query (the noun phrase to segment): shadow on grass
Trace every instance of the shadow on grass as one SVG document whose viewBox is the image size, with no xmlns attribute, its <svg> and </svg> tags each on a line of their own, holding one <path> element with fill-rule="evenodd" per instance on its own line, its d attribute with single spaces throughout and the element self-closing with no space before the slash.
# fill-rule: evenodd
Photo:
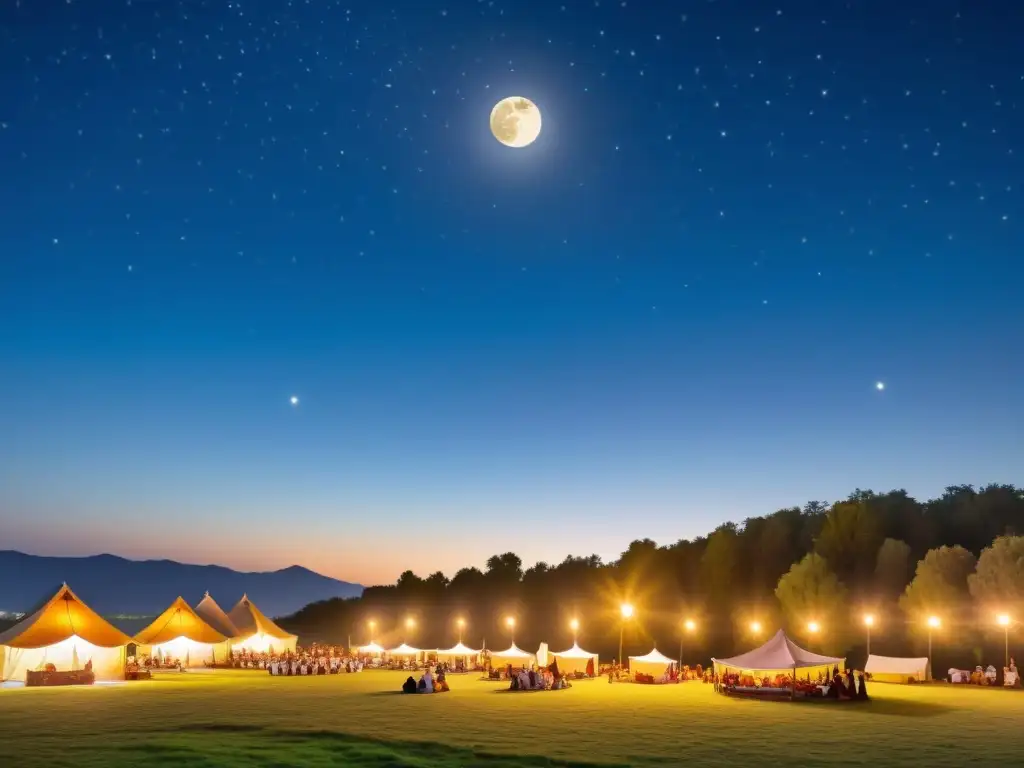
<svg viewBox="0 0 1024 768">
<path fill-rule="evenodd" d="M 276 767 L 330 764 L 366 768 L 460 768 L 479 766 L 489 768 L 624 768 L 624 764 L 565 761 L 534 755 L 499 754 L 437 743 L 374 739 L 331 731 L 276 730 L 244 725 L 210 724 L 175 728 L 150 733 L 147 741 L 121 745 L 116 750 L 116 757 L 104 763 L 111 766 L 178 764 L 206 768 Z"/>
<path fill-rule="evenodd" d="M 732 700 L 746 702 L 756 706 L 777 707 L 809 707 L 833 709 L 837 712 L 884 716 L 913 717 L 935 717 L 955 711 L 955 707 L 930 702 L 880 699 L 873 698 L 868 701 L 837 701 L 826 699 L 798 699 L 792 702 L 788 699 L 775 699 L 751 697 L 736 697 Z"/>
</svg>

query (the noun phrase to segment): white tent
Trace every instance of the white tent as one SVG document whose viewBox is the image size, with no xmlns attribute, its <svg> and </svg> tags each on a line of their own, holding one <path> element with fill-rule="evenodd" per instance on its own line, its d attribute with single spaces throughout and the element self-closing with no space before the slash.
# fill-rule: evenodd
<svg viewBox="0 0 1024 768">
<path fill-rule="evenodd" d="M 414 648 L 404 643 L 399 646 L 388 651 L 388 654 L 392 656 L 417 657 L 424 652 L 420 649 Z"/>
<path fill-rule="evenodd" d="M 358 652 L 365 655 L 381 655 L 385 652 L 384 648 L 374 642 L 372 642 L 366 645 L 360 646 L 357 649 Z"/>
<path fill-rule="evenodd" d="M 671 659 L 665 656 L 655 648 L 651 652 L 643 656 L 629 656 L 629 667 L 630 671 L 634 676 L 638 673 L 652 676 L 656 679 L 664 675 L 670 665 L 676 664 L 676 660 Z"/>
<path fill-rule="evenodd" d="M 763 676 L 761 673 L 806 670 L 810 672 L 817 669 L 827 670 L 837 666 L 841 671 L 845 665 L 845 657 L 832 657 L 814 653 L 798 646 L 789 639 L 781 629 L 777 634 L 760 647 L 735 657 L 724 659 L 712 659 L 716 671 L 729 670 Z"/>
<path fill-rule="evenodd" d="M 927 657 L 915 658 L 906 658 L 872 655 L 868 657 L 864 671 L 871 676 L 872 681 L 885 682 L 907 683 L 912 679 L 917 682 L 925 681 L 931 678 L 929 661 Z"/>
<path fill-rule="evenodd" d="M 439 658 L 470 658 L 478 656 L 480 651 L 471 649 L 460 642 L 450 649 L 441 649 L 436 652 Z"/>
<path fill-rule="evenodd" d="M 525 668 L 533 664 L 535 660 L 535 655 L 518 648 L 514 643 L 507 649 L 500 652 L 490 652 L 490 655 L 492 668 L 499 668 L 504 667 L 510 664 L 514 667 L 520 667 Z"/>
<path fill-rule="evenodd" d="M 576 642 L 569 650 L 562 652 L 555 652 L 552 655 L 558 664 L 559 671 L 564 673 L 585 672 L 589 661 L 593 661 L 594 674 L 596 675 L 599 667 L 597 654 L 588 652 L 580 648 Z"/>
</svg>

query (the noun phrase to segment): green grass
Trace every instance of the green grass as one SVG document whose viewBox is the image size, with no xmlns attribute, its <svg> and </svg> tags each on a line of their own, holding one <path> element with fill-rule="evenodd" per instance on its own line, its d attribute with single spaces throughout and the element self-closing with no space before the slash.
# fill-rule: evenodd
<svg viewBox="0 0 1024 768">
<path fill-rule="evenodd" d="M 970 765 L 1020 765 L 1024 759 L 1024 692 L 967 688 L 873 685 L 871 702 L 864 704 L 801 703 L 736 700 L 716 695 L 710 687 L 697 683 L 656 687 L 585 681 L 566 691 L 517 695 L 471 677 L 453 677 L 450 694 L 408 697 L 395 693 L 406 675 L 382 672 L 320 677 L 273 678 L 262 673 L 220 672 L 161 676 L 155 680 L 112 687 L 0 690 L 0 764 L 7 766 L 197 766 L 370 766 L 529 768 L 560 765 L 721 766 L 773 765 L 943 768 Z"/>
</svg>

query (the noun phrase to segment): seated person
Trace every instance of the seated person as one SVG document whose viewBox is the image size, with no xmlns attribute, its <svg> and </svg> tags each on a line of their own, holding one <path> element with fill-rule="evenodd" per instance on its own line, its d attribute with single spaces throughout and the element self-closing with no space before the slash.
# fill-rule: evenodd
<svg viewBox="0 0 1024 768">
<path fill-rule="evenodd" d="M 434 683 L 432 674 L 429 668 L 428 668 L 425 673 L 421 676 L 418 687 L 420 692 L 427 693 L 434 693 Z"/>
<path fill-rule="evenodd" d="M 405 682 L 402 687 L 402 692 L 408 694 L 413 694 L 417 693 L 417 684 L 413 677 L 409 676 Z"/>
</svg>

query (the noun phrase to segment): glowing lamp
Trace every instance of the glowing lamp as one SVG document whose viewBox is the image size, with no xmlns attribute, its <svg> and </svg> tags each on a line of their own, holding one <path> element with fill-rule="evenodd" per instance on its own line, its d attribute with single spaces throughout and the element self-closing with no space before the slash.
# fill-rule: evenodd
<svg viewBox="0 0 1024 768">
<path fill-rule="evenodd" d="M 927 621 L 928 626 L 931 628 L 938 628 L 941 623 L 939 618 L 935 616 L 930 616 Z"/>
<path fill-rule="evenodd" d="M 750 625 L 750 630 L 755 634 L 759 634 L 762 629 L 761 623 L 757 621 L 753 621 Z"/>
<path fill-rule="evenodd" d="M 1002 614 L 997 617 L 997 622 L 1000 626 L 1004 627 L 1008 627 L 1010 623 L 1010 617 L 1006 614 Z"/>
<path fill-rule="evenodd" d="M 818 623 L 814 621 L 808 623 L 807 630 L 812 633 L 816 633 L 819 631 L 820 627 Z"/>
<path fill-rule="evenodd" d="M 571 620 L 570 625 L 571 628 L 574 632 L 578 630 L 579 626 L 579 621 L 575 618 Z"/>
<path fill-rule="evenodd" d="M 874 626 L 874 619 L 873 615 L 868 614 L 863 617 L 864 624 L 868 627 Z"/>
<path fill-rule="evenodd" d="M 634 608 L 631 604 L 625 603 L 620 606 L 620 610 L 621 614 L 624 619 L 628 619 L 632 617 L 634 613 Z"/>
<path fill-rule="evenodd" d="M 694 631 L 696 626 L 693 620 L 689 619 L 685 621 L 684 626 L 687 631 L 690 632 Z"/>
</svg>

